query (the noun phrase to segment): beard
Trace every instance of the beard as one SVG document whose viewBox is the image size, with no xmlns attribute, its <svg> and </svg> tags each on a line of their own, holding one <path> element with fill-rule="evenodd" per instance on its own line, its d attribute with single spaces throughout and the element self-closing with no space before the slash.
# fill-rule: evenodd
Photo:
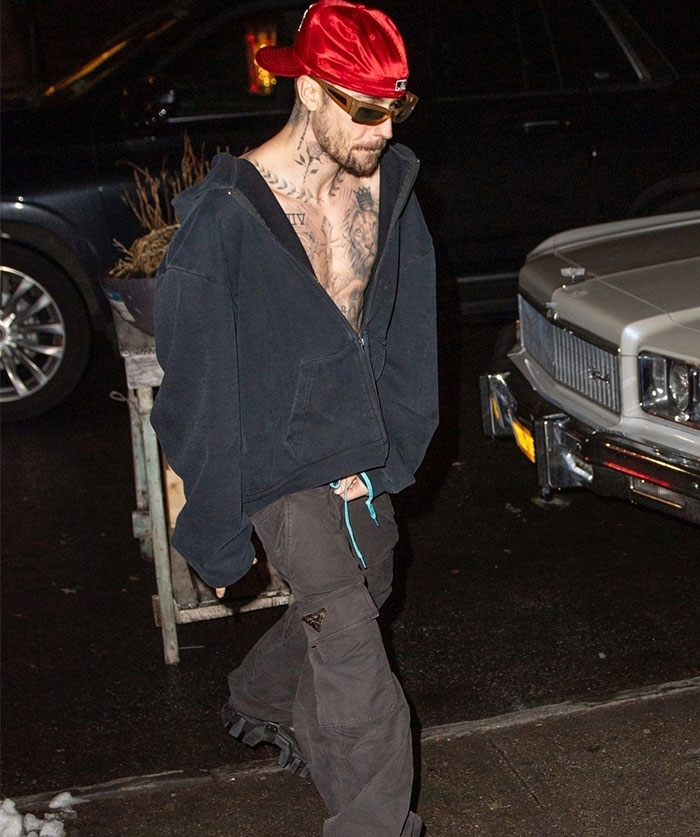
<svg viewBox="0 0 700 837">
<path fill-rule="evenodd" d="M 357 177 L 369 177 L 376 171 L 382 154 L 387 144 L 386 140 L 380 138 L 373 141 L 355 145 L 350 137 L 343 135 L 339 129 L 333 126 L 328 116 L 328 110 L 331 103 L 326 102 L 319 111 L 319 118 L 314 130 L 318 144 L 325 155 L 331 159 L 345 171 Z"/>
</svg>

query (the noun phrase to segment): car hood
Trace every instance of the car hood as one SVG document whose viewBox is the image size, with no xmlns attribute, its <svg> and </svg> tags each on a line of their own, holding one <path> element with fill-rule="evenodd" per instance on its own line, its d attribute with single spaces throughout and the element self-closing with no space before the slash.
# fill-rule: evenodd
<svg viewBox="0 0 700 837">
<path fill-rule="evenodd" d="M 549 316 L 620 347 L 623 332 L 631 324 L 652 318 L 667 318 L 669 324 L 700 333 L 700 212 L 624 221 L 575 230 L 552 237 L 530 253 L 520 275 L 520 290 L 531 301 L 550 312 Z"/>
</svg>

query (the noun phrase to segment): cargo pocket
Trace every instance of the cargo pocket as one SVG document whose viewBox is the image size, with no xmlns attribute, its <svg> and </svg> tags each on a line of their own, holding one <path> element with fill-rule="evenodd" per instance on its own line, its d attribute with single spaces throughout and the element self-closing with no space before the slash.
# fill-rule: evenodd
<svg viewBox="0 0 700 837">
<path fill-rule="evenodd" d="M 302 612 L 302 619 L 307 633 L 310 660 L 313 668 L 318 722 L 320 728 L 361 725 L 381 719 L 392 713 L 399 699 L 377 622 L 378 612 L 366 588 L 358 585 L 318 601 L 318 606 Z"/>
</svg>

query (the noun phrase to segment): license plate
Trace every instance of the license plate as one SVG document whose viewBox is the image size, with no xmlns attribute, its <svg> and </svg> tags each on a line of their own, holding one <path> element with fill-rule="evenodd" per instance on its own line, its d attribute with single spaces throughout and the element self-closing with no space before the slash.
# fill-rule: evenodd
<svg viewBox="0 0 700 837">
<path fill-rule="evenodd" d="M 525 455 L 531 462 L 535 463 L 535 449 L 533 435 L 529 430 L 516 420 L 512 420 L 512 426 L 516 442 L 518 446 Z"/>
</svg>

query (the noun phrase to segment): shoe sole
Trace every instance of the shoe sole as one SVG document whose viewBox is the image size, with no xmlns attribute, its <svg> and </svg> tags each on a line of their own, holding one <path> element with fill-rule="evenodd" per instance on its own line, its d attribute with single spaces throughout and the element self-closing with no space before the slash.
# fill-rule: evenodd
<svg viewBox="0 0 700 837">
<path fill-rule="evenodd" d="M 225 704 L 222 710 L 222 721 L 231 736 L 253 748 L 262 743 L 271 744 L 280 750 L 278 765 L 292 773 L 297 773 L 301 777 L 309 777 L 310 770 L 308 762 L 299 749 L 298 743 L 291 730 L 272 722 L 266 721 L 240 713 Z"/>
</svg>

